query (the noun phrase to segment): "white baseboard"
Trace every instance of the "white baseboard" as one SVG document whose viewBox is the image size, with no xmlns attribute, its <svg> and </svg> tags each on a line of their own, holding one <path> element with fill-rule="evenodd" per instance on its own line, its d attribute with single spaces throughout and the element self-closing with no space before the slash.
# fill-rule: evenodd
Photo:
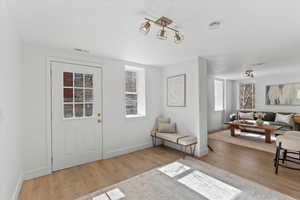
<svg viewBox="0 0 300 200">
<path fill-rule="evenodd" d="M 23 180 L 23 175 L 19 175 L 21 176 L 19 178 L 13 194 L 11 200 L 17 200 L 19 199 L 19 195 L 21 190 L 24 179 Z"/>
<path fill-rule="evenodd" d="M 44 168 L 41 168 L 25 172 L 24 175 L 24 180 L 27 180 L 35 178 L 42 176 L 44 176 L 50 174 L 51 174 L 51 170 L 47 167 L 42 167 Z"/>
<path fill-rule="evenodd" d="M 104 155 L 103 159 L 105 159 L 118 156 L 121 155 L 136 151 L 151 147 L 152 145 L 152 143 L 145 143 L 145 144 L 133 146 L 131 147 L 119 149 L 105 153 L 104 153 L 103 157 Z M 42 168 L 41 168 L 25 172 L 24 175 L 24 180 L 27 180 L 50 174 L 51 174 L 51 169 L 47 168 L 49 167 L 44 167 Z"/>
<path fill-rule="evenodd" d="M 110 158 L 118 156 L 132 152 L 140 150 L 147 148 L 152 147 L 152 143 L 147 143 L 143 144 L 130 147 L 119 149 L 117 149 L 117 150 L 104 153 L 103 158 L 104 159 Z"/>
</svg>

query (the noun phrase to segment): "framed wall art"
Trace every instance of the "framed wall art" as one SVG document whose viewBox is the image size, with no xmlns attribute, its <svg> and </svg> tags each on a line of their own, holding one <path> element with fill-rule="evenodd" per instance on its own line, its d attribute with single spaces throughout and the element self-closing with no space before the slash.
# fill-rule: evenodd
<svg viewBox="0 0 300 200">
<path fill-rule="evenodd" d="M 266 86 L 266 90 L 265 95 L 266 99 L 265 100 L 266 105 L 300 105 L 300 83 L 286 83 L 288 84 L 268 85 Z"/>
<path fill-rule="evenodd" d="M 167 78 L 167 106 L 170 107 L 185 107 L 186 105 L 186 74 L 179 74 L 181 75 L 172 76 Z"/>
</svg>

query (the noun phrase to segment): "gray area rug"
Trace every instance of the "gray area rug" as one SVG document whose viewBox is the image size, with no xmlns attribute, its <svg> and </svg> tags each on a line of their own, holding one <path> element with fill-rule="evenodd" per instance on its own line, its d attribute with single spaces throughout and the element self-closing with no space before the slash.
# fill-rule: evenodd
<svg viewBox="0 0 300 200">
<path fill-rule="evenodd" d="M 77 199 L 80 200 L 98 200 L 107 199 L 138 200 L 209 200 L 231 200 L 289 200 L 293 198 L 275 191 L 263 186 L 225 171 L 198 160 L 188 157 L 189 158 L 179 160 L 164 167 L 151 170 L 140 175 L 131 178 L 119 183 Z M 120 190 L 124 196 L 120 198 L 110 198 L 104 195 L 111 191 Z M 173 172 L 171 165 L 177 167 Z"/>
<path fill-rule="evenodd" d="M 276 138 L 272 136 L 272 143 L 265 143 L 265 136 L 253 133 L 250 133 L 237 131 L 237 135 L 234 137 L 231 136 L 229 130 L 223 130 L 225 131 L 221 131 L 211 134 L 207 136 L 211 139 L 220 140 L 229 143 L 247 147 L 250 148 L 256 149 L 262 151 L 270 152 L 271 153 L 275 153 L 276 151 L 276 146 L 275 142 Z"/>
</svg>

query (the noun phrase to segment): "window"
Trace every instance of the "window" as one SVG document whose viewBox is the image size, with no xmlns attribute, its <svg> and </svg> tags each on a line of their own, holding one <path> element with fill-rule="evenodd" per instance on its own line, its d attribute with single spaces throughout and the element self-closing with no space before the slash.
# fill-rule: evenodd
<svg viewBox="0 0 300 200">
<path fill-rule="evenodd" d="M 255 109 L 255 84 L 251 83 L 247 83 L 245 84 L 240 84 L 240 100 L 239 98 L 240 105 L 240 109 Z"/>
<path fill-rule="evenodd" d="M 214 83 L 214 94 L 215 108 L 214 106 L 215 110 L 216 111 L 220 111 L 224 110 L 224 81 L 222 80 L 215 80 Z"/>
<path fill-rule="evenodd" d="M 63 72 L 63 91 L 64 117 L 65 119 L 93 117 L 94 97 L 93 82 L 93 74 L 87 74 L 68 72 Z"/>
<path fill-rule="evenodd" d="M 126 117 L 134 117 L 145 116 L 145 72 L 143 68 L 139 68 L 126 66 L 125 69 L 125 95 L 126 113 Z"/>
</svg>

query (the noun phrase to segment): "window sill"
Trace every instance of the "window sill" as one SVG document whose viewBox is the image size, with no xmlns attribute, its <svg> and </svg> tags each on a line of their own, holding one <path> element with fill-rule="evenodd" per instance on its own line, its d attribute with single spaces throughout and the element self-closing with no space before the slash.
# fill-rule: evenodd
<svg viewBox="0 0 300 200">
<path fill-rule="evenodd" d="M 223 109 L 221 110 L 213 110 L 216 112 L 223 112 L 225 110 Z"/>
<path fill-rule="evenodd" d="M 126 118 L 141 118 L 146 117 L 146 115 L 126 115 Z"/>
</svg>

